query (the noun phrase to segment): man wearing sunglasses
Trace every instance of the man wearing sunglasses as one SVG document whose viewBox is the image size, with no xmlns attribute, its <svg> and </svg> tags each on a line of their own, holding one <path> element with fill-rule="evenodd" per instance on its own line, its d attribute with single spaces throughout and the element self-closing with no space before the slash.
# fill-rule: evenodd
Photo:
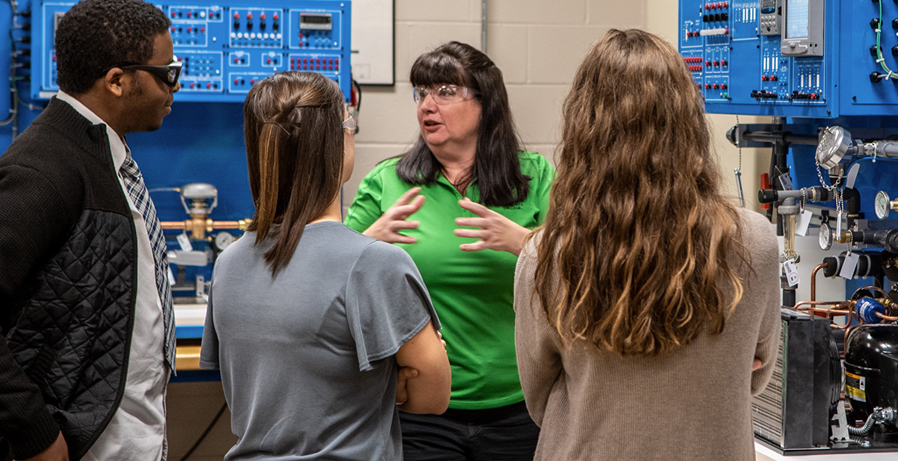
<svg viewBox="0 0 898 461">
<path fill-rule="evenodd" d="M 156 460 L 165 459 L 165 390 L 174 362 L 174 327 L 164 241 L 154 207 L 124 137 L 128 133 L 159 129 L 179 88 L 180 63 L 174 61 L 169 19 L 159 8 L 139 0 L 84 0 L 65 13 L 57 25 L 55 38 L 59 93 L 0 158 L 0 333 L 0 459 L 35 460 Z"/>
</svg>

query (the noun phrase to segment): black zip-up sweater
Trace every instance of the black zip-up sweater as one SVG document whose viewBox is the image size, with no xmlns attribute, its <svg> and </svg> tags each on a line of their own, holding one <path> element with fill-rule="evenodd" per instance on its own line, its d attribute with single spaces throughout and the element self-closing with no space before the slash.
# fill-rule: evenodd
<svg viewBox="0 0 898 461">
<path fill-rule="evenodd" d="M 53 98 L 46 109 L 0 158 L 0 329 L 4 333 L 0 340 L 0 458 L 28 459 L 51 446 L 61 429 L 73 461 L 81 458 L 105 428 L 120 403 L 126 380 L 136 294 L 137 252 L 135 226 L 113 164 L 105 125 L 93 125 L 68 104 Z"/>
</svg>

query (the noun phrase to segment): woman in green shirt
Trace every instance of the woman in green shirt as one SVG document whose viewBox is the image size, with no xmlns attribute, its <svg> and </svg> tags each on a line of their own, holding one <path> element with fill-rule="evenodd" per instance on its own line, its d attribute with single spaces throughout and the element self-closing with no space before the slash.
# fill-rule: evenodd
<svg viewBox="0 0 898 461">
<path fill-rule="evenodd" d="M 405 460 L 507 460 L 532 459 L 539 431 L 526 412 L 514 352 L 513 280 L 515 264 L 527 234 L 544 221 L 554 169 L 546 159 L 535 153 L 522 151 L 512 118 L 501 72 L 487 56 L 466 44 L 451 42 L 419 57 L 410 71 L 421 135 L 412 149 L 401 156 L 384 161 L 365 177 L 347 215 L 346 226 L 406 249 L 420 270 L 441 322 L 454 378 L 449 410 L 441 416 L 401 414 Z"/>
</svg>

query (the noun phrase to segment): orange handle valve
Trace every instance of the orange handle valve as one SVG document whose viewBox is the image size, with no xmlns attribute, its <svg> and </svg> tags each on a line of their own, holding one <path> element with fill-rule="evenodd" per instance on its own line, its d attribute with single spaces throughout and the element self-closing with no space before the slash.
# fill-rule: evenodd
<svg viewBox="0 0 898 461">
<path fill-rule="evenodd" d="M 762 173 L 760 176 L 760 190 L 767 190 L 772 189 L 769 179 L 769 173 Z M 770 203 L 761 203 L 761 208 L 766 210 L 770 208 Z"/>
</svg>

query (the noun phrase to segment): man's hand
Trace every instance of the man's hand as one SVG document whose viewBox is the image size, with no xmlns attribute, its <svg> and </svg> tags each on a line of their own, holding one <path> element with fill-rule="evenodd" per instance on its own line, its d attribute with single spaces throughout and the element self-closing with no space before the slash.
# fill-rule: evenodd
<svg viewBox="0 0 898 461">
<path fill-rule="evenodd" d="M 68 450 L 65 440 L 60 432 L 57 438 L 52 445 L 45 450 L 34 457 L 18 461 L 69 461 Z"/>
<path fill-rule="evenodd" d="M 422 195 L 418 195 L 421 190 L 421 187 L 414 187 L 401 196 L 385 213 L 366 230 L 362 234 L 375 238 L 387 243 L 403 243 L 407 244 L 416 243 L 416 239 L 412 237 L 408 237 L 399 233 L 400 230 L 417 228 L 421 224 L 417 221 L 406 221 L 407 218 L 421 208 L 426 198 Z"/>
</svg>

